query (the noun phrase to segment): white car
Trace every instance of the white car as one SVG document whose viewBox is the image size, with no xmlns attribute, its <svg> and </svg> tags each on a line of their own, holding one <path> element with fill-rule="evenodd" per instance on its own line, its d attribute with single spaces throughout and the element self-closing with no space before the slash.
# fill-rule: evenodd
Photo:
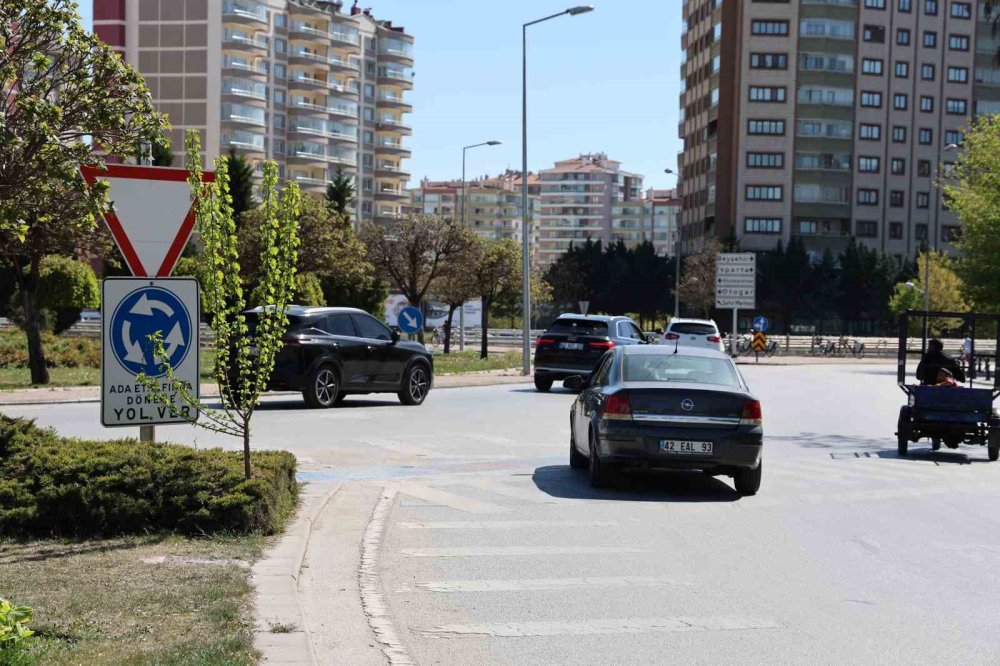
<svg viewBox="0 0 1000 666">
<path fill-rule="evenodd" d="M 674 318 L 670 322 L 659 344 L 668 344 L 682 346 L 690 346 L 714 349 L 721 352 L 725 352 L 725 350 L 718 327 L 713 320 L 697 319 Z"/>
</svg>

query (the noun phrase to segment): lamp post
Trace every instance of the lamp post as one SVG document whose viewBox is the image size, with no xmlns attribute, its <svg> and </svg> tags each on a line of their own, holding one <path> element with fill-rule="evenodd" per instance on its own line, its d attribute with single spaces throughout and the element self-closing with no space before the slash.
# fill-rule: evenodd
<svg viewBox="0 0 1000 666">
<path fill-rule="evenodd" d="M 523 363 L 522 371 L 525 376 L 530 375 L 530 316 L 531 312 L 530 293 L 530 265 L 529 246 L 530 240 L 528 198 L 527 133 L 527 28 L 532 25 L 565 15 L 574 16 L 592 11 L 594 6 L 584 5 L 570 8 L 558 13 L 522 24 L 522 191 L 522 273 Z"/>
<path fill-rule="evenodd" d="M 675 287 L 674 310 L 674 318 L 679 318 L 679 295 L 680 273 L 681 252 L 680 236 L 678 229 L 678 236 L 674 243 L 675 267 Z M 663 173 L 676 175 L 672 169 L 666 168 Z"/>
<path fill-rule="evenodd" d="M 463 227 L 465 226 L 466 190 L 466 151 L 469 149 L 484 146 L 492 146 L 501 145 L 502 141 L 492 140 L 487 141 L 463 147 L 462 164 L 462 181 L 460 222 Z M 459 351 L 465 351 L 465 334 L 464 307 L 465 303 L 463 302 L 460 308 L 459 315 L 459 330 L 460 334 Z"/>
</svg>

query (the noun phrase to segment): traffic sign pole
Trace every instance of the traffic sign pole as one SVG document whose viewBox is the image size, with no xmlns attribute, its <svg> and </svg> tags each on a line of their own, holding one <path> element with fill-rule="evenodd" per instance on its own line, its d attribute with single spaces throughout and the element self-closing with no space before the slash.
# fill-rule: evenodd
<svg viewBox="0 0 1000 666">
<path fill-rule="evenodd" d="M 734 307 L 732 313 L 732 333 L 730 343 L 731 341 L 731 355 L 735 357 L 736 355 L 737 334 L 738 316 L 738 308 Z"/>
</svg>

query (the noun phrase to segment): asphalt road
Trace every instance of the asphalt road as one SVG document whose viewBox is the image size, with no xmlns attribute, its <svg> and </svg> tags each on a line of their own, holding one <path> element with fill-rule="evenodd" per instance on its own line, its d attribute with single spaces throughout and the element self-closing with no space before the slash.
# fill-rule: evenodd
<svg viewBox="0 0 1000 666">
<path fill-rule="evenodd" d="M 306 410 L 294 399 L 269 399 L 257 418 L 256 446 L 292 449 L 302 461 L 304 479 L 344 481 L 340 519 L 360 525 L 338 538 L 358 541 L 381 495 L 384 521 L 373 571 L 402 654 L 418 664 L 845 664 L 994 664 L 1000 662 L 1000 464 L 986 462 L 986 450 L 975 446 L 932 454 L 926 444 L 911 445 L 912 459 L 897 458 L 893 433 L 902 395 L 895 386 L 894 365 L 742 367 L 763 404 L 765 428 L 764 481 L 757 497 L 740 498 L 726 481 L 688 472 L 624 477 L 614 489 L 592 491 L 584 474 L 567 467 L 569 393 L 538 394 L 528 385 L 439 390 L 420 408 L 403 408 L 393 399 L 349 399 L 342 408 L 321 412 Z M 303 588 L 320 654 L 335 654 L 339 624 L 324 621 L 323 577 L 333 575 L 333 544 L 311 546 Z M 101 429 L 96 404 L 7 408 L 4 413 L 30 416 L 65 433 L 91 438 L 135 433 Z M 175 426 L 160 431 L 174 441 L 238 448 L 235 441 Z M 374 648 L 350 663 L 385 663 Z"/>
</svg>

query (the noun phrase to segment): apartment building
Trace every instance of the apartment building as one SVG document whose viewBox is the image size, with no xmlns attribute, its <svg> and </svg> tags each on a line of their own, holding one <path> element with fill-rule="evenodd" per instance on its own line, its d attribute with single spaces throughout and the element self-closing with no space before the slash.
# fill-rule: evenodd
<svg viewBox="0 0 1000 666">
<path fill-rule="evenodd" d="M 389 21 L 377 20 L 368 9 L 320 0 L 94 0 L 94 33 L 120 51 L 144 76 L 160 111 L 167 114 L 173 127 L 169 137 L 176 150 L 182 147 L 185 129 L 200 130 L 207 162 L 233 148 L 248 158 L 260 175 L 263 160 L 276 160 L 281 178 L 298 182 L 304 191 L 320 195 L 339 168 L 355 177 L 357 185 L 356 220 L 383 220 L 399 217 L 408 196 L 404 186 L 409 178 L 403 161 L 411 156 L 404 139 L 412 133 L 407 117 L 412 109 L 405 96 L 412 89 L 413 37 Z"/>
<path fill-rule="evenodd" d="M 1000 111 L 1000 73 L 993 58 L 998 46 L 982 14 L 983 0 L 685 0 L 680 135 L 685 145 L 680 156 L 681 240 L 684 253 L 698 249 L 708 237 L 735 241 L 741 250 L 766 250 L 797 236 L 810 252 L 839 251 L 853 238 L 875 249 L 901 256 L 913 256 L 924 244 L 947 250 L 961 232 L 935 184 L 960 149 L 963 129 L 975 114 Z"/>
<path fill-rule="evenodd" d="M 603 153 L 589 153 L 555 163 L 554 168 L 539 171 L 540 207 L 536 247 L 538 267 L 543 270 L 553 263 L 574 244 L 580 244 L 590 239 L 608 244 L 620 238 L 629 242 L 638 242 L 641 236 L 640 228 L 642 176 L 622 170 L 620 163 L 610 159 Z"/>
</svg>

